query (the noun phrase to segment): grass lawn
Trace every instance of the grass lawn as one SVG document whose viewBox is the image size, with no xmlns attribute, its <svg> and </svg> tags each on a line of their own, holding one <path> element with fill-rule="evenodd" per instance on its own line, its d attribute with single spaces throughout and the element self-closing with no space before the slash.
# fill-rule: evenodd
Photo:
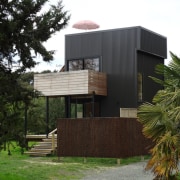
<svg viewBox="0 0 180 180">
<path fill-rule="evenodd" d="M 117 166 L 117 159 L 113 158 L 87 158 L 87 162 L 84 164 L 84 158 L 70 157 L 66 157 L 62 158 L 58 162 L 58 158 L 54 156 L 46 157 L 30 157 L 27 155 L 21 155 L 20 150 L 17 146 L 11 150 L 12 155 L 8 155 L 7 151 L 0 151 L 0 180 L 66 180 L 81 179 L 87 172 L 101 170 L 104 168 Z M 121 161 L 121 165 L 128 164 L 134 162 L 140 161 L 140 157 L 132 157 L 134 158 L 122 159 Z"/>
</svg>

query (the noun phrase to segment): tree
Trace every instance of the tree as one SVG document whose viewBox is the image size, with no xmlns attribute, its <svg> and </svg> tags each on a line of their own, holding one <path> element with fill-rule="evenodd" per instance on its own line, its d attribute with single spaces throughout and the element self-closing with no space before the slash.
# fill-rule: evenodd
<svg viewBox="0 0 180 180">
<path fill-rule="evenodd" d="M 54 130 L 57 126 L 57 120 L 60 118 L 64 118 L 65 116 L 65 102 L 64 97 L 56 97 L 54 98 L 50 98 L 49 101 L 49 127 L 50 131 Z"/>
<path fill-rule="evenodd" d="M 33 78 L 33 74 L 32 72 L 28 73 L 24 73 L 20 75 L 16 72 L 16 74 L 14 71 L 13 75 L 7 72 L 0 76 L 0 85 L 1 83 L 0 90 L 1 93 L 0 98 L 0 145 L 1 145 L 12 140 L 16 140 L 21 147 L 25 146 L 25 141 L 24 137 L 25 133 L 25 125 L 24 127 L 25 119 L 25 110 L 28 110 L 29 107 L 33 106 L 33 98 L 38 96 L 39 92 L 34 91 L 32 82 Z"/>
<path fill-rule="evenodd" d="M 50 62 L 49 61 L 53 60 L 54 51 L 49 51 L 44 47 L 43 43 L 47 41 L 52 35 L 64 28 L 65 28 L 70 18 L 66 11 L 63 11 L 62 1 L 59 1 L 57 6 L 53 5 L 45 12 L 42 12 L 42 9 L 49 0 L 8 0 L 1 0 L 0 5 L 0 12 L 1 10 L 0 19 L 0 64 L 2 69 L 16 67 L 17 70 L 23 71 L 27 68 L 32 68 L 37 64 L 35 60 L 37 54 L 41 55 L 44 61 Z"/>
<path fill-rule="evenodd" d="M 180 151 L 180 58 L 174 54 L 170 52 L 172 59 L 168 66 L 164 65 L 158 65 L 156 68 L 156 72 L 159 74 L 164 75 L 164 80 L 160 80 L 156 78 L 151 77 L 155 82 L 159 83 L 164 86 L 164 90 L 159 90 L 153 99 L 153 103 L 146 103 L 140 106 L 138 112 L 138 117 L 143 126 L 143 132 L 146 137 L 152 139 L 154 146 L 151 150 L 151 158 L 147 164 L 146 169 L 152 169 L 157 178 L 162 179 L 176 179 L 178 171 L 178 167 Z"/>
<path fill-rule="evenodd" d="M 44 61 L 48 62 L 53 60 L 54 51 L 48 51 L 43 44 L 55 33 L 66 27 L 70 18 L 67 11 L 65 11 L 61 1 L 58 2 L 57 6 L 53 5 L 49 5 L 47 10 L 43 12 L 43 7 L 47 4 L 48 0 L 1 0 L 0 3 L 0 69 L 0 128 L 1 132 L 0 137 L 0 145 L 6 141 L 16 137 L 15 135 L 19 134 L 18 136 L 22 137 L 22 132 L 20 136 L 19 126 L 22 130 L 24 112 L 22 109 L 27 109 L 30 104 L 32 99 L 36 94 L 30 84 L 32 82 L 25 82 L 22 77 L 25 71 L 32 68 L 37 64 L 36 59 L 37 55 L 40 55 Z"/>
<path fill-rule="evenodd" d="M 45 98 L 43 97 L 37 97 L 39 98 L 35 98 L 34 97 L 33 102 L 31 106 L 29 106 L 27 116 L 28 116 L 27 121 L 27 132 L 30 134 L 45 134 L 46 125 L 45 118 L 46 114 L 45 113 Z"/>
</svg>

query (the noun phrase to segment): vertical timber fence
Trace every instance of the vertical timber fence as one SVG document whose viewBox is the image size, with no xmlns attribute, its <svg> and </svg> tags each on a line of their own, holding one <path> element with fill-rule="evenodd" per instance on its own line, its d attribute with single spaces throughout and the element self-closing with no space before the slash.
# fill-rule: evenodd
<svg viewBox="0 0 180 180">
<path fill-rule="evenodd" d="M 58 149 L 57 148 L 58 157 L 72 156 L 87 157 L 106 157 L 123 158 L 127 157 L 143 155 L 147 155 L 152 144 L 151 141 L 145 138 L 142 133 L 142 127 L 140 123 L 134 118 L 105 118 L 99 117 L 101 118 L 89 118 L 67 119 L 59 119 L 57 122 L 57 137 L 58 137 L 57 141 Z"/>
</svg>

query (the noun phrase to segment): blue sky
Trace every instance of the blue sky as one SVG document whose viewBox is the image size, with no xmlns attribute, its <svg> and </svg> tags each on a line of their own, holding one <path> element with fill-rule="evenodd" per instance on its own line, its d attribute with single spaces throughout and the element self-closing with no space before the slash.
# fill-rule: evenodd
<svg viewBox="0 0 180 180">
<path fill-rule="evenodd" d="M 87 19 L 96 22 L 101 26 L 98 30 L 121 28 L 135 26 L 141 26 L 167 37 L 168 49 L 168 57 L 166 63 L 170 61 L 169 51 L 171 51 L 180 57 L 180 0 L 109 0 L 105 1 L 101 0 L 63 0 L 64 9 L 68 11 L 71 15 L 71 19 L 68 26 L 63 30 L 59 32 L 46 42 L 45 45 L 48 50 L 56 50 L 54 57 L 54 61 L 50 63 L 44 63 L 40 62 L 40 65 L 35 68 L 34 71 L 53 70 L 59 70 L 64 63 L 64 38 L 65 34 L 69 34 L 83 32 L 83 30 L 79 30 L 72 28 L 72 25 L 78 21 Z M 49 4 L 56 4 L 57 0 L 49 0 Z M 36 59 L 39 61 L 39 57 Z"/>
</svg>

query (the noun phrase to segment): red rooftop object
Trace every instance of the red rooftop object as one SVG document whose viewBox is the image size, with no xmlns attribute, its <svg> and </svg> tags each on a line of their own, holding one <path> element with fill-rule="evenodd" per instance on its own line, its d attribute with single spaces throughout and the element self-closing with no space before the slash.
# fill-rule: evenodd
<svg viewBox="0 0 180 180">
<path fill-rule="evenodd" d="M 89 30 L 96 29 L 100 27 L 98 24 L 90 20 L 82 20 L 77 22 L 71 27 L 78 29 L 87 30 Z"/>
</svg>

